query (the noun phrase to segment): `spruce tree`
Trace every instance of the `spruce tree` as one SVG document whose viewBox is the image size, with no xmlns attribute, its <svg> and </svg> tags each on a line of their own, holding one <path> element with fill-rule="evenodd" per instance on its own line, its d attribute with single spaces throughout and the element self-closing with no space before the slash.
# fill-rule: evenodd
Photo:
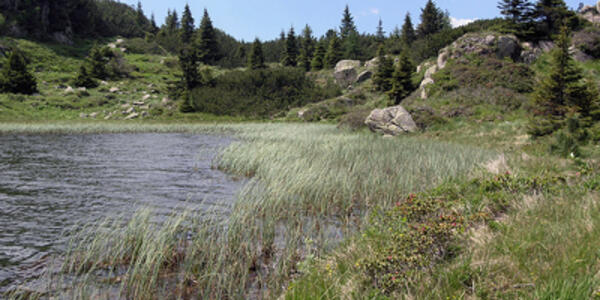
<svg viewBox="0 0 600 300">
<path fill-rule="evenodd" d="M 143 11 L 141 2 L 139 1 L 137 2 L 136 15 L 136 20 L 137 24 L 141 27 L 145 27 L 147 25 L 146 22 L 146 18 Z"/>
<path fill-rule="evenodd" d="M 393 59 L 386 57 L 384 46 L 380 46 L 377 52 L 378 64 L 375 72 L 373 76 L 373 83 L 377 91 L 385 92 L 389 91 L 392 87 L 391 79 L 393 75 L 394 71 Z"/>
<path fill-rule="evenodd" d="M 421 18 L 421 23 L 418 25 L 417 30 L 418 35 L 422 38 L 434 34 L 450 27 L 449 25 L 448 16 L 436 6 L 433 0 L 428 0 L 426 6 L 422 9 Z"/>
<path fill-rule="evenodd" d="M 376 31 L 376 38 L 379 43 L 382 43 L 385 39 L 385 31 L 384 31 L 382 19 L 380 17 Z"/>
<path fill-rule="evenodd" d="M 578 114 L 586 119 L 599 117 L 596 115 L 598 104 L 598 95 L 590 90 L 583 79 L 582 71 L 577 67 L 569 52 L 570 40 L 567 26 L 563 26 L 556 42 L 556 48 L 552 51 L 551 67 L 547 77 L 543 78 L 536 87 L 532 94 L 533 110 L 533 117 L 530 123 L 529 129 L 529 133 L 535 136 L 541 136 L 549 134 L 559 129 L 565 125 L 565 121 L 568 114 Z"/>
<path fill-rule="evenodd" d="M 287 37 L 285 41 L 285 46 L 281 62 L 283 66 L 289 66 L 293 67 L 297 66 L 298 46 L 296 40 L 295 32 L 293 27 L 291 27 L 288 33 Z"/>
<path fill-rule="evenodd" d="M 414 86 L 412 82 L 412 75 L 414 70 L 414 66 L 404 51 L 402 51 L 400 57 L 399 61 L 392 75 L 391 80 L 391 88 L 388 94 L 393 103 L 397 105 L 413 91 L 414 91 Z"/>
<path fill-rule="evenodd" d="M 248 68 L 254 70 L 260 69 L 264 69 L 266 67 L 264 63 L 264 57 L 263 52 L 262 45 L 261 41 L 257 38 L 256 38 L 252 45 L 250 53 L 248 57 Z"/>
<path fill-rule="evenodd" d="M 413 24 L 409 13 L 407 13 L 405 17 L 404 23 L 402 27 L 401 38 L 403 43 L 408 46 L 412 45 L 412 43 L 416 40 L 416 36 Z"/>
<path fill-rule="evenodd" d="M 98 46 L 94 46 L 91 50 L 88 58 L 88 62 L 90 65 L 90 73 L 92 77 L 100 79 L 104 79 L 108 78 L 108 72 L 106 68 L 107 62 L 104 55 L 103 55 L 101 50 Z"/>
<path fill-rule="evenodd" d="M 323 69 L 324 67 L 324 61 L 325 55 L 326 53 L 325 48 L 322 43 L 319 43 L 316 48 L 313 58 L 311 61 L 311 68 L 313 71 L 317 71 Z"/>
<path fill-rule="evenodd" d="M 552 35 L 558 33 L 562 25 L 570 18 L 574 17 L 574 13 L 570 12 L 568 8 L 563 0 L 539 0 L 534 7 L 533 16 L 540 21 L 544 27 L 544 32 L 541 33 L 548 35 Z"/>
<path fill-rule="evenodd" d="M 187 91 L 189 91 L 198 86 L 200 81 L 200 77 L 198 72 L 199 60 L 198 53 L 193 44 L 184 44 L 181 49 L 179 53 L 179 63 L 182 73 L 182 77 L 181 79 Z"/>
<path fill-rule="evenodd" d="M 356 27 L 354 23 L 354 20 L 350 12 L 349 7 L 350 6 L 346 5 L 341 23 L 340 30 L 340 36 L 342 40 L 345 40 L 352 33 L 357 31 Z"/>
<path fill-rule="evenodd" d="M 82 64 L 76 77 L 73 81 L 73 85 L 77 87 L 94 88 L 98 86 L 98 83 L 91 77 L 86 68 L 83 64 Z"/>
<path fill-rule="evenodd" d="M 313 36 L 313 32 L 310 26 L 307 24 L 303 30 L 302 32 L 301 43 L 301 49 L 304 50 L 304 51 L 306 55 L 309 60 L 313 57 L 315 48 L 315 44 L 316 42 L 314 37 Z"/>
<path fill-rule="evenodd" d="M 506 19 L 511 21 L 512 23 L 517 24 L 523 23 L 526 18 L 531 12 L 532 5 L 529 0 L 500 0 L 498 3 L 498 7 L 502 15 L 504 15 Z"/>
<path fill-rule="evenodd" d="M 192 41 L 195 29 L 194 20 L 190 8 L 188 4 L 186 4 L 182 15 L 181 24 L 181 39 L 182 43 L 187 44 L 188 44 Z"/>
<path fill-rule="evenodd" d="M 0 91 L 10 93 L 32 94 L 38 91 L 35 77 L 28 71 L 25 57 L 19 51 L 15 49 L 10 54 L 0 74 Z"/>
<path fill-rule="evenodd" d="M 348 59 L 359 59 L 361 55 L 361 51 L 359 38 L 359 34 L 356 32 L 351 32 L 348 36 L 344 41 L 344 57 Z"/>
<path fill-rule="evenodd" d="M 334 68 L 338 62 L 342 59 L 343 54 L 342 53 L 342 49 L 340 39 L 336 36 L 338 35 L 334 35 L 331 39 L 326 53 L 324 59 L 324 67 L 327 68 Z"/>
<path fill-rule="evenodd" d="M 200 35 L 198 43 L 199 59 L 205 64 L 212 64 L 221 58 L 219 47 L 217 40 L 216 33 L 211 20 L 206 9 L 204 9 L 204 13 L 199 30 L 200 31 Z"/>
<path fill-rule="evenodd" d="M 151 33 L 156 34 L 158 33 L 159 29 L 156 23 L 154 13 L 151 14 L 150 25 L 151 29 Z"/>
<path fill-rule="evenodd" d="M 165 28 L 168 33 L 173 34 L 177 32 L 180 26 L 179 20 L 178 17 L 176 10 L 170 11 L 169 9 L 167 16 L 165 20 Z"/>
<path fill-rule="evenodd" d="M 311 62 L 310 58 L 306 52 L 305 49 L 302 48 L 298 57 L 298 67 L 305 71 L 310 71 L 311 67 Z"/>
</svg>

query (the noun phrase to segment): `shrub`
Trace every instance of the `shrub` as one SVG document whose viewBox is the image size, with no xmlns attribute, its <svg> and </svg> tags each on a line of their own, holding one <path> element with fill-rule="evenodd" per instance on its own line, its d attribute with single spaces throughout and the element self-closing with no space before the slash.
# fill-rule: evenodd
<svg viewBox="0 0 600 300">
<path fill-rule="evenodd" d="M 285 110 L 339 95 L 340 91 L 338 87 L 333 86 L 319 87 L 312 81 L 307 78 L 302 70 L 291 68 L 276 68 L 274 69 L 239 71 L 240 70 L 231 71 L 214 79 L 210 84 L 206 84 L 191 91 L 189 95 L 189 107 L 184 108 L 194 111 L 205 112 L 220 115 L 238 115 L 263 117 L 273 115 Z"/>
<path fill-rule="evenodd" d="M 155 41 L 149 41 L 145 39 L 141 38 L 134 38 L 128 39 L 124 42 L 124 47 L 127 48 L 130 53 L 141 54 L 166 55 L 166 51 L 159 46 Z"/>
<path fill-rule="evenodd" d="M 344 115 L 340 117 L 338 125 L 339 128 L 345 128 L 354 131 L 364 128 L 366 128 L 365 121 L 369 115 L 372 110 L 367 108 L 362 108 L 357 110 L 349 112 Z"/>
<path fill-rule="evenodd" d="M 77 87 L 79 87 L 94 88 L 98 86 L 98 82 L 94 80 L 88 72 L 85 66 L 83 65 L 82 64 L 76 78 L 73 80 L 73 84 Z"/>
<path fill-rule="evenodd" d="M 600 28 L 594 26 L 590 26 L 592 27 L 587 27 L 583 30 L 576 32 L 573 37 L 573 44 L 583 52 L 595 58 L 600 58 Z"/>
<path fill-rule="evenodd" d="M 8 61 L 3 67 L 2 71 L 0 74 L 0 91 L 4 92 L 13 93 L 32 94 L 37 92 L 37 85 L 35 77 L 31 74 L 27 68 L 27 62 L 24 56 L 17 50 L 13 50 L 9 56 Z"/>
</svg>

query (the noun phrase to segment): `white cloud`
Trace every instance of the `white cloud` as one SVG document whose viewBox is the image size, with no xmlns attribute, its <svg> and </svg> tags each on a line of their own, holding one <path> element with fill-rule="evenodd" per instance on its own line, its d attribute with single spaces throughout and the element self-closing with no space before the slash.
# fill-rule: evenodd
<svg viewBox="0 0 600 300">
<path fill-rule="evenodd" d="M 459 19 L 452 17 L 450 17 L 450 22 L 452 27 L 454 28 L 466 25 L 473 22 L 477 20 L 478 19 Z"/>
<path fill-rule="evenodd" d="M 371 7 L 370 12 L 375 15 L 379 15 L 380 14 L 380 10 L 377 8 L 372 8 Z"/>
</svg>

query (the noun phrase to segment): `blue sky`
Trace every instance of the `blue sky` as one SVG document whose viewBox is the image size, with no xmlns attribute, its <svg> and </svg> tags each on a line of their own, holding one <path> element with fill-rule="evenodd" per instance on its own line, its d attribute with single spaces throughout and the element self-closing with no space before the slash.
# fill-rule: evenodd
<svg viewBox="0 0 600 300">
<path fill-rule="evenodd" d="M 166 1 L 162 0 L 141 0 L 142 5 L 147 16 L 154 12 L 157 23 L 162 24 L 166 15 L 167 9 L 176 9 L 180 17 L 185 3 L 189 4 L 198 26 L 204 8 L 207 8 L 214 25 L 238 39 L 250 41 L 257 37 L 263 40 L 268 40 L 277 37 L 282 29 L 288 30 L 293 25 L 298 31 L 308 23 L 318 37 L 329 29 L 338 27 L 340 22 L 343 9 L 348 4 L 360 32 L 374 32 L 380 17 L 387 33 L 391 32 L 396 25 L 401 26 L 406 12 L 411 12 L 414 24 L 418 23 L 421 8 L 425 5 L 426 0 L 287 0 L 209 0 L 197 1 L 175 0 Z M 457 22 L 474 19 L 491 18 L 498 15 L 497 0 L 436 0 L 437 5 L 443 9 L 449 11 L 451 17 Z M 569 7 L 577 7 L 580 1 L 589 4 L 596 3 L 592 0 L 566 0 Z M 138 0 L 123 0 L 122 2 L 130 4 L 136 4 Z"/>
</svg>

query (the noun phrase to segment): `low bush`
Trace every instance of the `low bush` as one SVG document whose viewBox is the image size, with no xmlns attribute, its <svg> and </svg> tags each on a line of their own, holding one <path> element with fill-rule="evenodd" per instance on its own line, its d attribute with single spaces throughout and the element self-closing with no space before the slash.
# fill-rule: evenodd
<svg viewBox="0 0 600 300">
<path fill-rule="evenodd" d="M 573 44 L 583 52 L 588 55 L 592 56 L 594 58 L 600 58 L 600 28 L 595 26 L 591 26 L 577 32 L 573 36 Z"/>
<path fill-rule="evenodd" d="M 338 127 L 343 128 L 349 129 L 354 131 L 359 129 L 366 128 L 365 121 L 368 116 L 372 110 L 367 108 L 361 108 L 342 115 L 339 120 Z"/>
<path fill-rule="evenodd" d="M 166 55 L 166 51 L 161 47 L 154 41 L 148 41 L 142 38 L 132 38 L 125 41 L 123 46 L 131 53 L 139 54 Z"/>
<path fill-rule="evenodd" d="M 191 91 L 188 96 L 189 105 L 183 106 L 188 111 L 205 112 L 220 115 L 237 115 L 262 117 L 271 116 L 294 107 L 302 106 L 312 102 L 334 97 L 340 94 L 339 88 L 335 86 L 318 87 L 315 83 L 306 77 L 304 72 L 298 69 L 290 68 L 274 68 L 274 69 L 243 71 L 235 70 L 222 75 L 215 78 L 212 83 L 204 85 Z"/>
</svg>

